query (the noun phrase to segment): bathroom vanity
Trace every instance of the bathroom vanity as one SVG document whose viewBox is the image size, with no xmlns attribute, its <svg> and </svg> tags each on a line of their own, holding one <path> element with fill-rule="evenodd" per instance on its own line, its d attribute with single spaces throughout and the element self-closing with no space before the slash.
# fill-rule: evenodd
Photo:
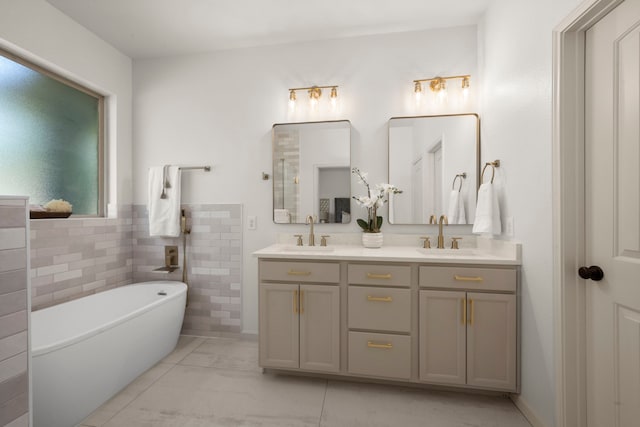
<svg viewBox="0 0 640 427">
<path fill-rule="evenodd" d="M 520 248 L 517 244 L 478 238 L 477 247 L 458 249 L 423 249 L 416 246 L 388 246 L 378 249 L 368 249 L 358 245 L 337 245 L 329 247 L 314 247 L 277 244 L 253 253 L 259 258 L 259 363 L 263 368 L 364 378 L 511 392 L 519 391 L 518 368 L 518 270 L 520 262 Z"/>
</svg>

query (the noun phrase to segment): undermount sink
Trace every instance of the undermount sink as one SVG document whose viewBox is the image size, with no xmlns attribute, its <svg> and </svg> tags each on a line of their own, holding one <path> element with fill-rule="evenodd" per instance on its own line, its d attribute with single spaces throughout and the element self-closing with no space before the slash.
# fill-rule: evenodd
<svg viewBox="0 0 640 427">
<path fill-rule="evenodd" d="M 477 256 L 482 254 L 477 249 L 473 248 L 449 249 L 425 248 L 417 248 L 417 251 L 422 254 L 427 256 L 440 257 L 447 257 L 458 256 L 462 257 Z"/>
<path fill-rule="evenodd" d="M 284 252 L 297 252 L 306 253 L 310 252 L 314 253 L 321 252 L 333 252 L 335 247 L 325 246 L 303 246 L 291 245 L 287 245 L 283 246 L 281 250 Z"/>
</svg>

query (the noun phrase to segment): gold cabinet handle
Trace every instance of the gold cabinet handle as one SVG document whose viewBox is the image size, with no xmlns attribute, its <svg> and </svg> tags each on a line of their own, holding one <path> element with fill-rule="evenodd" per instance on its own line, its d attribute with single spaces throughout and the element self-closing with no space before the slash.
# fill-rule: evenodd
<svg viewBox="0 0 640 427">
<path fill-rule="evenodd" d="M 298 292 L 299 291 L 295 290 L 293 292 L 293 310 L 294 314 L 297 314 L 298 312 Z"/>
<path fill-rule="evenodd" d="M 463 298 L 462 300 L 461 298 L 462 308 L 462 324 L 465 325 L 467 321 L 467 303 L 465 298 Z"/>
<path fill-rule="evenodd" d="M 369 295 L 367 297 L 367 301 L 380 302 L 392 302 L 392 300 L 393 300 L 391 296 L 383 297 L 376 297 Z"/>
<path fill-rule="evenodd" d="M 457 281 L 477 282 L 482 282 L 483 280 L 483 278 L 479 276 L 466 276 L 454 275 L 454 279 Z"/>
<path fill-rule="evenodd" d="M 371 273 L 367 273 L 367 278 L 372 279 L 391 279 L 392 277 L 393 276 L 389 273 L 387 274 L 379 274 Z"/>
<path fill-rule="evenodd" d="M 469 300 L 470 306 L 470 310 L 469 323 L 472 327 L 474 320 L 474 302 L 473 300 Z"/>
<path fill-rule="evenodd" d="M 373 342 L 374 341 L 369 341 L 367 342 L 367 346 L 368 348 L 385 349 L 392 349 L 393 347 L 394 346 L 390 343 L 381 344 Z"/>
<path fill-rule="evenodd" d="M 300 314 L 304 314 L 304 294 L 302 290 L 300 292 L 300 305 L 299 312 Z"/>
<path fill-rule="evenodd" d="M 311 272 L 309 271 L 298 271 L 290 269 L 287 273 L 288 275 L 301 276 L 307 276 L 311 275 Z"/>
</svg>

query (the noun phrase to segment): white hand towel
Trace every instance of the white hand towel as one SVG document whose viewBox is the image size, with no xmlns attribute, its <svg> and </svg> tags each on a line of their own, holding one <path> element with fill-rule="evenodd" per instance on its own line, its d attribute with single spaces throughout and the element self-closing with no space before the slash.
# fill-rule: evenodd
<svg viewBox="0 0 640 427">
<path fill-rule="evenodd" d="M 180 235 L 180 187 L 181 172 L 178 166 L 170 166 L 166 168 L 166 174 L 164 173 L 165 167 L 161 166 L 157 167 L 153 167 L 149 169 L 149 185 L 148 194 L 149 230 L 150 236 L 169 236 L 176 237 Z M 165 198 L 160 198 L 164 190 Z M 165 186 L 168 181 L 169 185 Z"/>
<path fill-rule="evenodd" d="M 464 203 L 461 192 L 457 190 L 452 190 L 450 194 L 448 209 L 448 213 L 447 215 L 449 224 L 466 224 L 466 217 Z"/>
<path fill-rule="evenodd" d="M 478 234 L 484 234 L 497 235 L 501 234 L 501 222 L 497 194 L 492 183 L 485 183 L 480 186 L 478 193 L 477 207 L 476 210 L 474 224 L 472 232 Z"/>
</svg>

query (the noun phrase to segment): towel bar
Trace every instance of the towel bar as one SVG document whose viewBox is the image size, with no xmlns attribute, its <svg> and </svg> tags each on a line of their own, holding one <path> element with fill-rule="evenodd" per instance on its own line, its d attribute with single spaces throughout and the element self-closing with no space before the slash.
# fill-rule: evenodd
<svg viewBox="0 0 640 427">
<path fill-rule="evenodd" d="M 179 167 L 180 170 L 193 170 L 202 169 L 206 172 L 208 172 L 211 170 L 211 166 L 192 166 L 190 167 Z"/>
</svg>

